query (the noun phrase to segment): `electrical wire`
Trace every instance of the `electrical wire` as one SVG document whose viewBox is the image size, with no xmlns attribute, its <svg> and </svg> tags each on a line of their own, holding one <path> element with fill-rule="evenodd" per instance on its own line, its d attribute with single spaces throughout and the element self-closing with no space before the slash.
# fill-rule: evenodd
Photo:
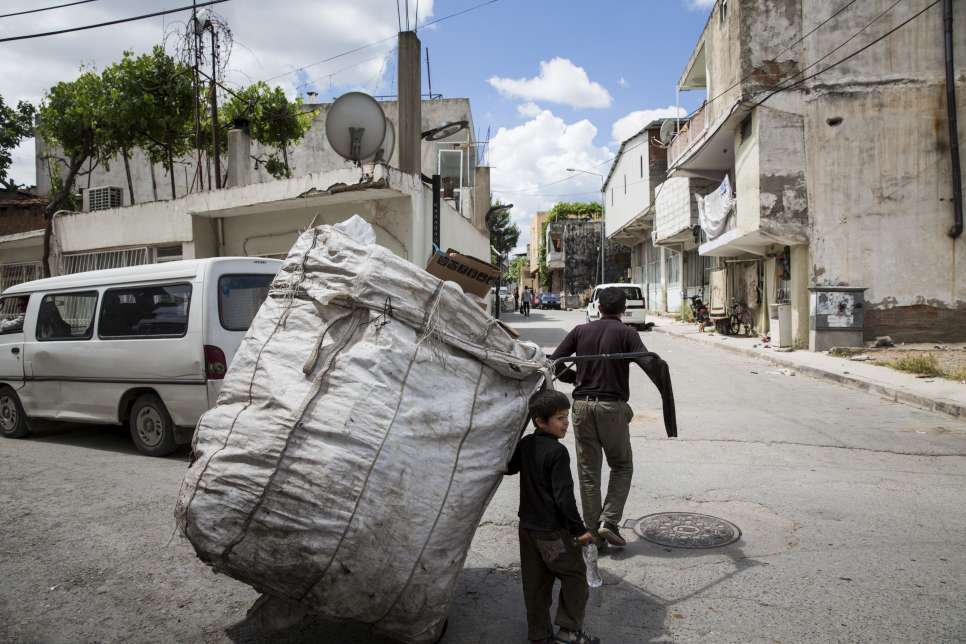
<svg viewBox="0 0 966 644">
<path fill-rule="evenodd" d="M 24 40 L 62 34 L 120 24 L 194 9 L 201 7 L 219 4 L 230 0 L 209 0 L 195 5 L 190 5 L 174 9 L 170 9 L 126 18 L 113 20 L 95 24 L 78 27 L 67 28 L 54 31 L 9 37 L 0 38 L 0 43 Z"/>
<path fill-rule="evenodd" d="M 375 41 L 360 46 L 312 63 L 263 79 L 266 82 L 280 78 L 306 69 L 317 65 L 326 63 L 331 61 L 397 38 L 399 36 L 394 35 Z M 424 24 L 424 28 L 465 14 L 495 3 L 500 0 L 489 0 L 463 10 L 440 18 Z"/>
<path fill-rule="evenodd" d="M 97 1 L 98 0 L 75 0 L 77 1 L 67 3 L 40 8 L 33 9 L 4 14 L 0 14 L 0 18 L 4 18 L 41 12 L 77 5 L 89 3 Z"/>
</svg>

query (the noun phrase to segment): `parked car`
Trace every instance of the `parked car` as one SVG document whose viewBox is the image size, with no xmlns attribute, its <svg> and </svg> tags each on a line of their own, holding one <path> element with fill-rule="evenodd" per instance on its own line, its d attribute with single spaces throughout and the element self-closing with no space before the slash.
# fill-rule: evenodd
<svg viewBox="0 0 966 644">
<path fill-rule="evenodd" d="M 214 405 L 228 366 L 264 299 L 281 264 L 279 260 L 248 258 L 211 258 L 88 272 L 37 280 L 10 287 L 0 295 L 0 340 L 0 434 L 14 439 L 29 434 L 31 419 L 38 418 L 87 423 L 127 424 L 136 448 L 147 455 L 164 456 L 188 441 L 201 414 Z"/>
<path fill-rule="evenodd" d="M 607 288 L 618 288 L 624 290 L 627 301 L 625 311 L 622 317 L 622 321 L 631 326 L 641 330 L 645 330 L 646 322 L 645 316 L 646 304 L 641 286 L 636 284 L 616 283 L 598 285 L 593 291 L 586 312 L 586 318 L 588 322 L 599 319 L 601 316 L 598 307 L 598 299 L 600 291 Z"/>
<path fill-rule="evenodd" d="M 514 299 L 512 294 L 507 287 L 500 287 L 500 293 L 501 311 L 506 312 L 514 312 Z"/>
<path fill-rule="evenodd" d="M 544 309 L 554 309 L 559 310 L 561 307 L 560 300 L 557 294 L 546 292 L 539 295 L 539 308 Z"/>
</svg>

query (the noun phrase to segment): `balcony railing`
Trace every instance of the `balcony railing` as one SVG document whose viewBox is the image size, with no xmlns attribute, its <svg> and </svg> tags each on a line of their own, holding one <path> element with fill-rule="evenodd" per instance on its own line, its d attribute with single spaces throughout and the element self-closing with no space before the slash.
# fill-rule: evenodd
<svg viewBox="0 0 966 644">
<path fill-rule="evenodd" d="M 705 105 L 701 106 L 682 127 L 680 131 L 671 142 L 668 153 L 668 161 L 669 165 L 674 165 L 679 158 L 690 148 L 693 143 L 700 139 L 704 132 L 706 126 L 705 117 Z"/>
</svg>

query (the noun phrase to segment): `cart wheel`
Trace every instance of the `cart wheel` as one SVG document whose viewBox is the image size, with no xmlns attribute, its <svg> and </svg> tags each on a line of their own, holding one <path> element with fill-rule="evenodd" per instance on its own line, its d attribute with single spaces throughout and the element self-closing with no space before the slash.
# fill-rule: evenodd
<svg viewBox="0 0 966 644">
<path fill-rule="evenodd" d="M 444 638 L 448 629 L 448 617 L 444 622 L 439 637 L 435 640 L 434 644 L 439 644 Z"/>
</svg>

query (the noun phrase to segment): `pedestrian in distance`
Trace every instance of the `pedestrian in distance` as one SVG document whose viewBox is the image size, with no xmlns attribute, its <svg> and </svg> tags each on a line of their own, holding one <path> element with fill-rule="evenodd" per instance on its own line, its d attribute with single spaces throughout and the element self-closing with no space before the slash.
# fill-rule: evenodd
<svg viewBox="0 0 966 644">
<path fill-rule="evenodd" d="M 514 299 L 514 312 L 520 311 L 519 310 L 519 303 L 520 297 L 518 289 L 514 289 L 513 297 Z"/>
<path fill-rule="evenodd" d="M 626 545 L 619 528 L 632 481 L 633 459 L 629 430 L 633 412 L 629 404 L 629 359 L 617 360 L 593 360 L 577 362 L 575 374 L 559 363 L 555 370 L 561 381 L 575 383 L 573 415 L 577 459 L 583 518 L 601 540 L 601 547 L 607 544 L 619 547 Z M 641 353 L 647 351 L 638 333 L 620 321 L 626 305 L 626 293 L 620 287 L 601 290 L 598 302 L 601 319 L 580 325 L 570 331 L 549 359 L 554 360 L 574 355 L 581 356 L 626 353 Z M 677 435 L 675 406 L 667 364 L 656 354 L 649 353 L 644 357 L 634 359 L 661 392 L 665 426 L 669 438 Z M 603 457 L 607 460 L 610 472 L 605 499 L 602 503 L 601 474 Z"/>
<path fill-rule="evenodd" d="M 570 402 L 564 393 L 546 389 L 531 397 L 529 411 L 536 430 L 521 439 L 509 463 L 507 475 L 520 474 L 519 531 L 522 585 L 527 615 L 529 641 L 545 644 L 569 643 L 578 644 L 599 644 L 599 639 L 585 634 L 582 629 L 589 590 L 581 547 L 593 541 L 594 537 L 584 524 L 577 509 L 568 450 L 558 441 L 566 435 L 569 424 Z M 555 579 L 561 581 L 555 622 L 560 628 L 555 636 L 550 616 Z"/>
<path fill-rule="evenodd" d="M 529 317 L 530 313 L 530 304 L 532 296 L 531 292 L 529 288 L 524 290 L 523 296 L 521 300 L 520 306 L 520 310 L 521 314 L 525 317 Z"/>
</svg>

